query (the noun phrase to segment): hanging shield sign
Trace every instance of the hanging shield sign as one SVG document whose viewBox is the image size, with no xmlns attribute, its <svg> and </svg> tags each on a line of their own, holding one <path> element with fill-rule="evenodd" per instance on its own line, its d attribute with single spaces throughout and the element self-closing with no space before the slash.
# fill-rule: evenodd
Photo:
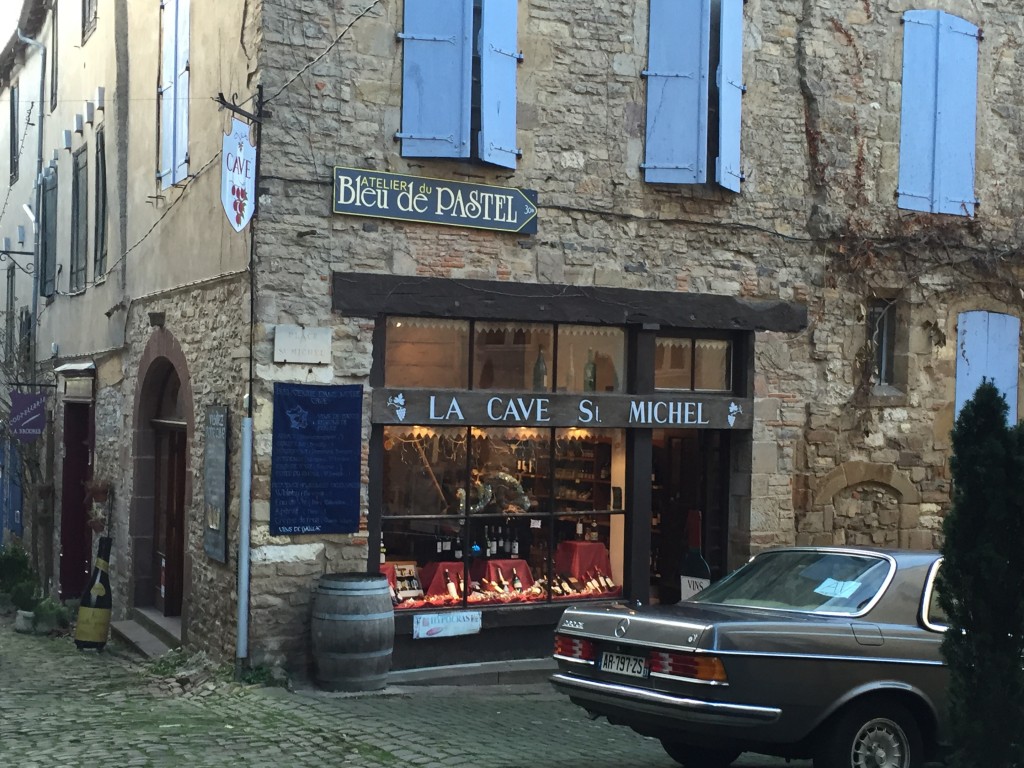
<svg viewBox="0 0 1024 768">
<path fill-rule="evenodd" d="M 46 425 L 45 395 L 16 393 L 11 393 L 11 406 L 9 424 L 11 434 L 24 443 L 32 442 L 42 434 Z"/>
<path fill-rule="evenodd" d="M 253 214 L 255 199 L 255 171 L 256 149 L 250 140 L 250 125 L 233 117 L 231 133 L 224 135 L 222 153 L 222 204 L 229 221 L 236 231 L 241 231 L 250 220 Z"/>
</svg>

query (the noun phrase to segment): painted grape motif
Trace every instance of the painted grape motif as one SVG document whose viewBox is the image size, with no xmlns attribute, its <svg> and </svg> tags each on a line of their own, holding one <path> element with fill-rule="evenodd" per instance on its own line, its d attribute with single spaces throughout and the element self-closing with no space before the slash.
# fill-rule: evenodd
<svg viewBox="0 0 1024 768">
<path fill-rule="evenodd" d="M 235 214 L 235 223 L 240 226 L 244 218 L 248 201 L 248 195 L 244 187 L 237 185 L 232 185 L 231 189 L 231 193 L 234 198 L 233 207 Z"/>
</svg>

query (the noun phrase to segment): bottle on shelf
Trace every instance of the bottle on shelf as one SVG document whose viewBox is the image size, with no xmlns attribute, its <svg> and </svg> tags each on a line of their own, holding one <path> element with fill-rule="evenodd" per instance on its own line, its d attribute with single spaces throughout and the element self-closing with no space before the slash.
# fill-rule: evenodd
<svg viewBox="0 0 1024 768">
<path fill-rule="evenodd" d="M 389 591 L 391 599 L 393 605 L 397 605 L 401 601 L 396 590 L 395 586 L 389 582 Z"/>
<path fill-rule="evenodd" d="M 505 592 L 509 592 L 510 588 L 508 583 L 505 579 L 502 572 L 500 567 L 496 567 L 496 583 L 500 586 L 500 591 Z"/>
<path fill-rule="evenodd" d="M 575 530 L 577 540 L 582 540 L 584 537 L 584 525 L 583 518 L 577 518 Z"/>
<path fill-rule="evenodd" d="M 561 588 L 563 594 L 567 595 L 572 594 L 577 591 L 571 585 L 569 580 L 566 576 L 562 575 L 558 577 L 558 584 Z"/>
<path fill-rule="evenodd" d="M 605 576 L 599 568 L 595 568 L 599 580 L 604 586 L 606 590 L 610 591 L 615 589 L 616 585 L 610 576 Z"/>
<path fill-rule="evenodd" d="M 534 364 L 533 373 L 533 389 L 539 391 L 545 391 L 548 389 L 547 372 L 547 366 L 544 357 L 544 347 L 539 345 L 537 358 Z"/>
<path fill-rule="evenodd" d="M 512 558 L 519 558 L 520 543 L 519 545 L 518 531 L 512 539 L 511 547 L 510 552 Z"/>
<path fill-rule="evenodd" d="M 452 537 L 448 535 L 445 535 L 442 540 L 442 555 L 447 559 L 451 557 L 452 545 Z"/>
<path fill-rule="evenodd" d="M 523 585 L 515 567 L 512 567 L 512 588 L 517 592 L 523 592 Z"/>
<path fill-rule="evenodd" d="M 596 390 L 596 369 L 595 354 L 593 348 L 588 349 L 588 357 L 587 362 L 584 367 L 584 391 L 592 392 Z"/>
<path fill-rule="evenodd" d="M 383 538 L 383 534 L 381 534 L 380 545 L 380 550 L 379 561 L 382 566 L 386 561 L 386 549 Z"/>
<path fill-rule="evenodd" d="M 465 585 L 464 574 L 460 571 L 458 578 L 458 586 L 460 594 L 465 594 Z"/>
<path fill-rule="evenodd" d="M 596 519 L 591 518 L 587 528 L 586 539 L 593 542 L 599 541 L 599 531 Z"/>
<path fill-rule="evenodd" d="M 597 592 L 601 591 L 600 585 L 598 583 L 595 578 L 591 576 L 589 571 L 584 572 L 584 583 L 587 589 L 593 592 Z"/>
<path fill-rule="evenodd" d="M 552 581 L 550 585 L 551 590 L 553 594 L 558 595 L 562 595 L 563 591 L 557 581 Z"/>
<path fill-rule="evenodd" d="M 442 553 L 443 548 L 443 544 L 442 537 L 440 533 L 439 528 L 435 525 L 435 546 L 436 552 L 439 560 Z"/>
<path fill-rule="evenodd" d="M 75 644 L 80 649 L 93 648 L 99 650 L 103 649 L 107 642 L 112 610 L 112 600 L 108 569 L 112 542 L 112 537 L 105 536 L 100 539 L 91 577 L 81 597 L 75 634 Z"/>
<path fill-rule="evenodd" d="M 449 571 L 446 567 L 444 570 L 444 576 L 445 586 L 448 593 L 452 598 L 458 600 L 460 597 L 459 593 L 455 584 L 450 577 Z"/>
<path fill-rule="evenodd" d="M 506 544 L 504 529 L 499 525 L 498 530 L 497 540 L 495 550 L 496 554 L 500 554 L 504 552 Z"/>
<path fill-rule="evenodd" d="M 685 600 L 709 586 L 711 577 L 709 565 L 701 554 L 701 533 L 702 527 L 701 514 L 700 510 L 690 510 L 687 519 L 686 528 L 688 545 L 680 566 L 680 581 L 681 599 Z"/>
<path fill-rule="evenodd" d="M 460 533 L 455 539 L 453 547 L 453 555 L 455 560 L 461 562 L 463 559 L 463 553 L 462 534 Z"/>
</svg>

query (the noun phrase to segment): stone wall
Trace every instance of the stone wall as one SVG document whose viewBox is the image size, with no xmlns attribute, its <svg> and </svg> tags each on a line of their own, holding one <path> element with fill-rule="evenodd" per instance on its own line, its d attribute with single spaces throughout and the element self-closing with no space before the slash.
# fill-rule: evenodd
<svg viewBox="0 0 1024 768">
<path fill-rule="evenodd" d="M 747 456 L 734 456 L 733 478 L 749 478 L 749 488 L 733 488 L 731 562 L 738 564 L 749 551 L 780 543 L 865 543 L 936 547 L 941 517 L 949 503 L 948 457 L 955 371 L 956 318 L 960 310 L 986 308 L 1020 314 L 1020 273 L 1000 253 L 1018 254 L 1022 182 L 1003 161 L 1021 154 L 1020 12 L 988 0 L 957 9 L 933 2 L 809 0 L 745 3 L 743 162 L 746 179 L 740 196 L 708 187 L 649 185 L 642 182 L 647 4 L 598 0 L 584 12 L 564 0 L 519 0 L 519 12 L 518 141 L 524 152 L 516 171 L 470 163 L 401 158 L 394 136 L 400 121 L 402 4 L 276 0 L 263 3 L 262 79 L 274 116 L 264 124 L 257 317 L 258 392 L 254 543 L 261 554 L 254 572 L 254 635 L 269 658 L 294 647 L 293 621 L 307 606 L 309 586 L 319 572 L 365 563 L 364 538 L 269 538 L 270 394 L 273 380 L 366 384 L 371 354 L 369 322 L 331 316 L 328 276 L 335 270 L 607 286 L 791 300 L 808 305 L 810 326 L 798 334 L 757 333 L 755 355 L 756 421 Z M 982 203 L 976 219 L 913 214 L 896 208 L 902 65 L 902 13 L 910 8 L 940 8 L 961 13 L 986 31 L 980 48 L 976 188 Z M 541 203 L 538 235 L 518 236 L 330 214 L 332 165 L 536 189 Z M 864 374 L 866 301 L 877 294 L 896 299 L 901 309 L 900 356 L 904 379 L 896 392 L 878 391 Z M 281 322 L 333 328 L 334 365 L 314 369 L 284 368 L 271 363 L 273 328 Z"/>
</svg>

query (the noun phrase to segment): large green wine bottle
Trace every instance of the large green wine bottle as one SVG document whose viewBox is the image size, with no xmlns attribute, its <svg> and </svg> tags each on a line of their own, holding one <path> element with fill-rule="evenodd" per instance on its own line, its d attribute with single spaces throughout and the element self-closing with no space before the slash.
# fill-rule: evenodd
<svg viewBox="0 0 1024 768">
<path fill-rule="evenodd" d="M 112 601 L 109 573 L 109 562 L 112 539 L 106 536 L 100 538 L 98 550 L 91 577 L 81 597 L 75 633 L 75 644 L 80 649 L 93 648 L 101 651 L 107 642 L 111 617 Z"/>
</svg>

